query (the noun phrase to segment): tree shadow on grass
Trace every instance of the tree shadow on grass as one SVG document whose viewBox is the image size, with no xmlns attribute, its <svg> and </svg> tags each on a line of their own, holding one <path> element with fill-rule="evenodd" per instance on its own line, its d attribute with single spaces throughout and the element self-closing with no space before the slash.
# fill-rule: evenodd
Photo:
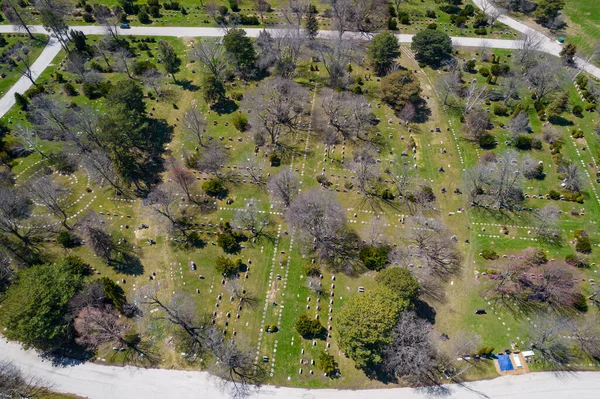
<svg viewBox="0 0 600 399">
<path fill-rule="evenodd" d="M 185 90 L 193 92 L 197 91 L 201 88 L 193 83 L 191 80 L 188 79 L 178 80 L 177 84 Z"/>
<path fill-rule="evenodd" d="M 216 112 L 220 115 L 225 114 L 230 114 L 238 110 L 239 106 L 238 105 L 235 101 L 229 99 L 225 99 L 215 104 L 211 105 L 210 109 Z"/>
<path fill-rule="evenodd" d="M 548 120 L 551 124 L 561 126 L 573 126 L 574 124 L 573 122 L 561 116 L 552 115 L 548 117 Z"/>
<path fill-rule="evenodd" d="M 415 302 L 415 311 L 418 317 L 427 320 L 430 324 L 435 324 L 437 311 L 426 302 L 420 299 Z"/>
<path fill-rule="evenodd" d="M 142 275 L 144 272 L 144 268 L 139 257 L 129 253 L 121 252 L 119 255 L 109 261 L 109 265 L 119 272 L 125 274 L 136 276 Z"/>
</svg>

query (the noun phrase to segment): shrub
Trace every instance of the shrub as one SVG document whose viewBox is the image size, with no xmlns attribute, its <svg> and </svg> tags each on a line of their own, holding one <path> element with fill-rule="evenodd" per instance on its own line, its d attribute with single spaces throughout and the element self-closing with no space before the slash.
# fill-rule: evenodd
<svg viewBox="0 0 600 399">
<path fill-rule="evenodd" d="M 482 249 L 481 255 L 484 259 L 489 260 L 493 260 L 498 259 L 498 255 L 496 251 L 494 250 L 488 249 L 484 249 L 483 251 Z"/>
<path fill-rule="evenodd" d="M 15 98 L 16 105 L 22 110 L 26 110 L 29 104 L 29 100 L 24 96 L 20 94 L 15 92 L 14 96 Z"/>
<path fill-rule="evenodd" d="M 237 113 L 233 117 L 233 118 L 232 122 L 234 126 L 238 131 L 242 132 L 246 131 L 246 130 L 248 126 L 248 119 L 246 115 Z"/>
<path fill-rule="evenodd" d="M 532 139 L 529 135 L 519 134 L 514 141 L 514 144 L 517 149 L 522 150 L 531 150 L 532 146 Z"/>
<path fill-rule="evenodd" d="M 66 153 L 62 152 L 56 153 L 51 153 L 48 158 L 49 164 L 57 170 L 58 172 L 66 174 L 70 174 L 74 173 L 77 168 L 76 163 L 72 161 Z"/>
<path fill-rule="evenodd" d="M 243 98 L 243 93 L 239 92 L 234 92 L 232 93 L 231 94 L 231 99 L 235 100 L 236 101 L 241 101 Z"/>
<path fill-rule="evenodd" d="M 436 14 L 434 10 L 432 9 L 428 9 L 426 12 L 426 17 L 429 18 L 436 18 Z"/>
<path fill-rule="evenodd" d="M 235 263 L 230 259 L 224 256 L 219 256 L 215 261 L 215 268 L 218 273 L 223 276 L 228 278 L 233 276 L 237 274 L 239 270 L 239 263 L 235 262 Z"/>
<path fill-rule="evenodd" d="M 580 293 L 576 293 L 574 296 L 573 301 L 573 308 L 574 308 L 580 312 L 584 313 L 588 311 L 588 307 L 586 297 Z"/>
<path fill-rule="evenodd" d="M 481 147 L 482 148 L 486 149 L 493 148 L 496 144 L 496 138 L 491 134 L 485 134 L 479 138 L 478 142 Z"/>
<path fill-rule="evenodd" d="M 304 272 L 307 277 L 317 277 L 321 275 L 321 271 L 319 267 L 314 264 L 310 263 L 306 264 L 304 268 Z"/>
<path fill-rule="evenodd" d="M 64 230 L 63 230 L 59 232 L 57 236 L 56 241 L 59 245 L 66 249 L 71 248 L 73 248 L 78 245 L 79 241 L 77 238 L 68 231 Z"/>
<path fill-rule="evenodd" d="M 435 23 L 431 23 L 427 25 L 427 29 L 431 29 L 433 30 L 437 29 L 437 24 Z"/>
<path fill-rule="evenodd" d="M 508 116 L 509 112 L 508 107 L 504 106 L 501 104 L 494 104 L 493 108 L 493 112 L 495 115 L 502 116 Z"/>
<path fill-rule="evenodd" d="M 137 15 L 138 21 L 142 24 L 148 24 L 151 22 L 149 14 L 144 10 L 141 10 Z"/>
<path fill-rule="evenodd" d="M 474 33 L 478 35 L 487 35 L 487 29 L 484 27 L 479 27 L 481 28 L 474 29 Z"/>
<path fill-rule="evenodd" d="M 84 21 L 84 22 L 88 23 L 92 23 L 96 21 L 95 20 L 92 14 L 85 12 L 87 13 L 83 13 L 82 17 Z"/>
<path fill-rule="evenodd" d="M 133 69 L 134 74 L 137 75 L 142 75 L 147 71 L 151 69 L 155 69 L 156 67 L 153 63 L 147 60 L 143 60 L 139 59 L 135 62 Z M 143 44 L 147 47 L 145 43 Z"/>
<path fill-rule="evenodd" d="M 371 246 L 366 246 L 361 249 L 359 253 L 359 259 L 363 262 L 364 266 L 371 270 L 379 271 L 384 267 L 387 262 L 387 256 L 391 249 L 389 246 L 383 246 L 379 247 Z"/>
<path fill-rule="evenodd" d="M 277 153 L 273 152 L 269 155 L 270 166 L 276 167 L 280 166 L 281 162 L 281 160 L 278 155 Z"/>
<path fill-rule="evenodd" d="M 487 77 L 490 75 L 490 69 L 484 66 L 479 69 L 479 72 L 482 76 Z"/>
<path fill-rule="evenodd" d="M 588 254 L 592 252 L 592 245 L 589 237 L 587 236 L 580 236 L 576 241 L 576 251 L 581 253 Z"/>
<path fill-rule="evenodd" d="M 296 330 L 302 337 L 307 338 L 313 338 L 321 335 L 323 331 L 323 327 L 318 319 L 311 319 L 305 314 L 301 314 L 298 319 L 295 325 Z"/>
<path fill-rule="evenodd" d="M 550 198 L 553 200 L 559 200 L 560 198 L 560 193 L 558 191 L 554 190 L 550 190 L 549 193 Z"/>
<path fill-rule="evenodd" d="M 578 105 L 574 105 L 572 109 L 572 112 L 574 115 L 581 116 L 581 115 L 583 111 L 583 107 L 581 105 L 577 104 Z"/>
<path fill-rule="evenodd" d="M 222 181 L 218 179 L 212 179 L 203 183 L 202 188 L 209 196 L 218 197 L 220 197 L 224 195 L 225 189 L 224 185 Z"/>
<path fill-rule="evenodd" d="M 394 195 L 388 188 L 385 188 L 382 190 L 381 197 L 383 200 L 387 200 L 389 201 L 394 200 L 395 196 Z"/>
<path fill-rule="evenodd" d="M 542 148 L 542 142 L 541 140 L 537 138 L 533 138 L 532 140 L 531 147 L 534 149 L 541 150 Z"/>
<path fill-rule="evenodd" d="M 68 82 L 63 85 L 63 89 L 66 95 L 69 96 L 76 96 L 78 93 L 73 84 Z"/>
<path fill-rule="evenodd" d="M 570 265 L 579 268 L 588 268 L 589 264 L 586 259 L 585 259 L 577 254 L 570 254 L 565 257 L 565 262 Z"/>
<path fill-rule="evenodd" d="M 332 375 L 337 370 L 337 365 L 333 356 L 329 354 L 324 351 L 322 351 L 319 356 L 318 361 L 318 365 L 319 369 L 328 375 Z"/>
<path fill-rule="evenodd" d="M 583 130 L 579 129 L 573 129 L 571 133 L 572 137 L 576 139 L 582 138 L 584 137 L 584 133 Z"/>
<path fill-rule="evenodd" d="M 510 69 L 509 65 L 505 64 L 496 64 L 492 65 L 490 70 L 493 75 L 498 76 L 503 76 L 509 73 Z"/>
<path fill-rule="evenodd" d="M 388 21 L 387 24 L 388 30 L 398 30 L 397 23 L 396 19 L 391 17 L 387 19 L 389 20 Z"/>
</svg>

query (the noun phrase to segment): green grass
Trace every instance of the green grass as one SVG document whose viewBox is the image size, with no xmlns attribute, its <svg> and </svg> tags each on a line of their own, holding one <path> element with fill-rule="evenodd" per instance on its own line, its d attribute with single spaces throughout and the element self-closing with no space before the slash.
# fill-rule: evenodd
<svg viewBox="0 0 600 399">
<path fill-rule="evenodd" d="M 575 44 L 580 48 L 593 51 L 594 43 L 600 40 L 600 3 L 594 0 L 577 0 L 575 1 L 569 1 L 565 2 L 564 14 L 568 17 L 567 37 L 567 41 Z"/>
<path fill-rule="evenodd" d="M 138 200 L 134 202 L 116 201 L 111 189 L 88 184 L 83 170 L 76 172 L 71 195 L 84 194 L 84 198 L 71 210 L 76 213 L 89 203 L 89 209 L 103 213 L 108 228 L 134 245 L 143 265 L 143 272 L 136 276 L 127 275 L 107 266 L 83 247 L 73 251 L 94 266 L 100 274 L 120 282 L 131 300 L 142 286 L 153 282 L 148 279 L 154 271 L 165 298 L 179 289 L 192 297 L 201 313 L 209 315 L 216 311 L 215 323 L 238 341 L 257 349 L 259 358 L 269 356 L 269 383 L 307 387 L 353 388 L 382 387 L 381 383 L 367 379 L 337 347 L 336 317 L 346 300 L 357 294 L 358 287 L 374 288 L 374 272 L 351 278 L 338 272 L 334 283 L 331 272 L 323 271 L 323 283 L 326 288 L 335 283 L 334 296 L 322 297 L 317 311 L 317 298 L 307 287 L 303 266 L 312 260 L 300 251 L 301 244 L 288 228 L 277 206 L 271 209 L 267 193 L 246 182 L 239 164 L 255 150 L 251 137 L 234 129 L 231 123 L 233 114 L 219 115 L 210 111 L 202 98 L 200 66 L 188 62 L 185 52 L 190 43 L 189 39 L 165 38 L 183 58 L 182 71 L 176 75 L 180 82 L 189 81 L 188 89 L 165 78 L 165 84 L 170 94 L 167 100 L 147 100 L 147 110 L 177 126 L 167 153 L 180 160 L 184 149 L 194 152 L 195 142 L 181 130 L 181 119 L 187 107 L 194 101 L 205 112 L 208 122 L 208 135 L 230 146 L 231 160 L 226 169 L 232 175 L 227 183 L 231 204 L 218 200 L 219 210 L 199 217 L 198 222 L 215 225 L 232 218 L 234 208 L 243 208 L 249 199 L 257 199 L 263 211 L 272 211 L 271 240 L 263 239 L 255 243 L 246 242 L 241 254 L 232 257 L 251 262 L 248 280 L 242 275 L 244 287 L 256 297 L 256 305 L 237 310 L 238 302 L 229 300 L 228 288 L 214 269 L 214 261 L 223 251 L 214 244 L 216 227 L 202 229 L 206 248 L 181 250 L 170 244 L 163 222 Z M 531 221 L 528 214 L 493 214 L 470 208 L 466 195 L 453 195 L 454 187 L 463 189 L 463 169 L 475 165 L 483 151 L 466 138 L 460 127 L 460 112 L 443 109 L 436 100 L 432 85 L 441 72 L 429 69 L 421 70 L 405 51 L 400 61 L 404 67 L 417 71 L 432 116 L 426 123 L 411 125 L 412 132 L 402 125 L 386 105 L 379 107 L 378 92 L 380 85 L 374 78 L 365 82 L 373 112 L 381 121 L 371 134 L 381 133 L 382 144 L 379 156 L 383 169 L 402 151 L 411 133 L 417 144 L 417 152 L 401 159 L 415 165 L 418 178 L 430 182 L 437 199 L 434 210 L 425 214 L 441 219 L 457 237 L 457 245 L 463 255 L 463 271 L 447 280 L 445 300 L 430 302 L 435 311 L 434 338 L 446 332 L 451 340 L 464 330 L 479 333 L 484 344 L 503 351 L 512 341 L 522 345 L 524 320 L 500 309 L 491 309 L 486 316 L 474 316 L 474 309 L 490 307 L 480 293 L 485 283 L 485 278 L 476 279 L 476 274 L 489 266 L 478 254 L 484 248 L 494 248 L 500 255 L 513 255 L 530 246 L 540 246 L 527 231 Z M 398 204 L 368 203 L 354 190 L 345 190 L 344 184 L 352 181 L 350 172 L 342 161 L 342 150 L 349 161 L 356 147 L 337 145 L 327 159 L 322 158 L 324 147 L 316 133 L 302 129 L 286 141 L 297 149 L 293 163 L 288 159 L 278 168 L 269 166 L 263 148 L 257 155 L 263 162 L 264 173 L 274 174 L 286 167 L 303 170 L 302 190 L 318 186 L 315 178 L 324 168 L 338 199 L 347 209 L 348 224 L 366 239 L 376 213 L 388 224 L 382 233 L 393 243 L 406 231 L 398 215 L 409 213 Z M 559 259 L 575 250 L 569 241 L 575 228 L 586 227 L 595 243 L 600 242 L 596 224 L 600 209 L 586 180 L 586 198 L 583 204 L 551 201 L 564 212 L 560 220 L 565 245 L 559 248 L 542 245 L 552 257 Z M 581 118 L 564 115 L 585 131 L 585 140 L 571 141 L 568 129 L 562 129 L 564 158 L 591 162 L 591 156 L 600 159 L 600 142 L 591 129 L 597 114 L 586 114 Z M 202 368 L 183 361 L 176 348 L 165 341 L 175 332 L 163 322 L 145 321 L 145 336 L 156 342 L 163 354 L 162 367 Z M 298 316 L 303 313 L 319 318 L 327 327 L 331 298 L 333 302 L 331 339 L 315 341 L 302 339 L 293 328 Z M 543 149 L 529 152 L 531 156 L 544 162 L 546 175 L 545 180 L 526 181 L 526 192 L 533 195 L 559 188 L 560 184 L 548 147 L 545 143 Z M 317 64 L 321 72 L 310 72 L 308 62 L 301 62 L 296 80 L 311 90 L 318 84 L 315 107 L 320 105 L 325 77 L 323 64 Z M 312 362 L 328 344 L 340 368 L 341 376 L 335 380 L 325 377 Z M 31 156 L 13 161 L 13 169 L 21 182 L 41 170 L 40 155 Z M 73 81 L 74 76 L 60 69 L 66 53 L 61 52 L 40 78 L 58 92 L 61 86 L 53 81 L 57 70 Z M 499 127 L 508 118 L 492 116 L 499 144 L 494 152 L 504 152 L 509 133 Z M 469 379 L 492 377 L 496 373 L 490 363 L 483 362 L 465 375 Z M 98 350 L 97 361 L 119 364 L 124 360 L 108 346 Z M 236 80 L 234 86 L 228 82 L 228 92 L 248 93 L 253 87 Z M 91 101 L 80 94 L 69 101 L 103 107 L 103 99 Z M 26 123 L 18 110 L 14 109 L 4 118 L 15 123 Z M 353 64 L 353 79 L 371 74 L 364 66 Z M 538 135 L 544 124 L 531 112 L 533 134 Z M 533 208 L 548 204 L 548 200 L 529 198 L 524 205 Z M 270 334 L 262 331 L 261 344 L 257 346 L 263 326 L 276 324 L 280 331 Z M 105 74 L 115 85 L 127 78 L 123 73 Z M 483 64 L 472 50 L 461 50 L 459 57 L 478 58 L 477 69 Z M 153 42 L 149 53 L 140 56 L 156 63 L 156 46 Z M 508 235 L 500 235 L 495 224 L 510 225 Z M 570 216 L 573 206 L 585 209 L 585 216 Z M 310 151 L 305 160 L 300 152 L 308 138 Z M 464 79 L 483 81 L 482 75 L 465 73 Z M 573 104 L 580 102 L 574 88 L 569 86 Z M 141 232 L 134 228 L 143 222 L 151 226 Z M 580 274 L 587 279 L 596 272 L 593 268 Z M 497 50 L 496 54 L 508 60 L 509 51 Z M 47 150 L 59 148 L 60 143 L 46 143 Z M 590 260 L 598 263 L 600 257 L 596 248 Z M 532 105 L 532 100 L 524 96 L 521 105 Z M 199 185 L 210 176 L 197 174 Z M 198 266 L 197 272 L 190 269 L 192 259 Z M 149 246 L 147 238 L 155 239 L 157 245 Z M 305 125 L 312 116 L 304 115 Z M 452 135 L 451 127 L 456 129 L 456 138 Z M 50 247 L 59 256 L 59 248 Z M 85 191 L 91 185 L 93 193 Z"/>
</svg>

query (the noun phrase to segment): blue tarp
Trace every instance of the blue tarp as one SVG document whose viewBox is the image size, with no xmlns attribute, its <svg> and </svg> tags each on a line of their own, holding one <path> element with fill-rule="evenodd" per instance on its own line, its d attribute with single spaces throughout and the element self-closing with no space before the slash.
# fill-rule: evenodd
<svg viewBox="0 0 600 399">
<path fill-rule="evenodd" d="M 501 371 L 509 371 L 514 370 L 514 368 L 511 362 L 510 357 L 509 355 L 502 354 L 497 356 L 497 358 L 499 365 Z"/>
</svg>

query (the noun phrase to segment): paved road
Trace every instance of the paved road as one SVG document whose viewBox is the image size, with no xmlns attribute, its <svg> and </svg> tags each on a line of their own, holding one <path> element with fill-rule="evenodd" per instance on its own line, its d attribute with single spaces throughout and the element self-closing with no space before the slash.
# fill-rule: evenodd
<svg viewBox="0 0 600 399">
<path fill-rule="evenodd" d="M 121 30 L 122 35 L 151 36 L 198 37 L 218 37 L 223 35 L 223 30 L 219 28 L 201 27 L 148 27 L 144 26 Z M 485 46 L 492 48 L 514 49 L 518 47 L 518 40 L 491 39 L 472 37 L 451 37 L 455 46 L 478 47 Z M 0 101 L 0 118 L 5 115 L 14 103 L 14 92 L 22 93 L 31 86 L 31 82 L 25 78 L 21 78 L 15 85 Z M 51 42 L 34 64 L 35 78 L 48 66 L 60 49 L 59 45 L 55 42 Z M 552 55 L 558 56 L 561 48 L 559 44 L 544 36 L 541 50 Z M 498 20 L 520 32 L 528 32 L 532 29 L 509 17 L 503 16 Z M 600 79 L 600 68 L 590 64 L 583 60 L 579 59 L 577 61 L 581 68 Z M 101 26 L 77 26 L 72 28 L 82 31 L 86 34 L 105 34 L 105 29 Z M 413 35 L 407 34 L 397 34 L 398 40 L 402 43 L 411 43 Z M 14 25 L 0 25 L 0 33 L 9 33 L 17 31 Z M 337 37 L 337 33 L 333 31 L 321 31 L 318 37 L 325 38 Z M 257 37 L 262 28 L 245 28 L 250 37 Z M 42 26 L 33 26 L 32 30 L 37 33 L 49 34 Z M 362 34 L 347 32 L 345 37 L 366 38 Z M 479 6 L 488 0 L 474 0 L 475 4 Z"/>
<path fill-rule="evenodd" d="M 60 45 L 56 40 L 51 40 L 43 50 L 38 58 L 36 59 L 31 68 L 34 80 L 38 78 L 60 51 Z M 15 103 L 14 93 L 23 93 L 33 85 L 27 77 L 22 76 L 6 93 L 0 100 L 0 118 L 9 111 Z"/>
<path fill-rule="evenodd" d="M 32 373 L 53 384 L 52 389 L 58 392 L 74 394 L 92 399 L 198 399 L 202 398 L 215 399 L 228 398 L 225 394 L 218 389 L 213 378 L 205 372 L 106 366 L 91 363 L 66 367 L 54 367 L 47 361 L 42 361 L 34 351 L 24 351 L 19 344 L 2 340 L 0 344 L 0 359 L 9 359 L 19 365 L 24 371 Z M 600 391 L 600 374 L 580 372 L 560 378 L 551 373 L 535 373 L 519 376 L 502 377 L 492 380 L 480 381 L 458 386 L 445 386 L 444 399 L 597 399 Z M 258 399 L 419 399 L 430 397 L 422 391 L 409 388 L 397 388 L 374 390 L 315 390 L 266 386 L 252 398 Z"/>
<path fill-rule="evenodd" d="M 534 33 L 543 38 L 541 45 L 541 51 L 557 56 L 559 56 L 562 46 L 557 41 L 552 39 L 540 32 L 506 15 L 503 15 L 498 18 L 499 21 L 517 31 L 525 34 L 528 33 Z M 600 79 L 600 68 L 578 57 L 576 61 L 577 66 L 595 77 Z M 474 4 L 481 9 L 485 7 L 489 9 L 495 9 L 488 0 L 473 0 Z"/>
</svg>

